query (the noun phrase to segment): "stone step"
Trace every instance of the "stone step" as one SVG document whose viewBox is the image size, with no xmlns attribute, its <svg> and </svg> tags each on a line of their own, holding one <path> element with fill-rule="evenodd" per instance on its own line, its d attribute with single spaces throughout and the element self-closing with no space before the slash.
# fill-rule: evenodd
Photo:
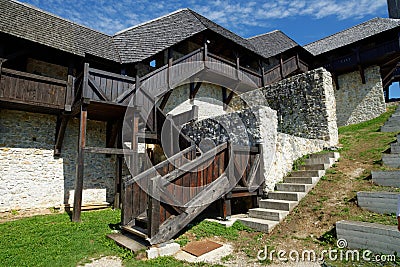
<svg viewBox="0 0 400 267">
<path fill-rule="evenodd" d="M 270 199 L 281 200 L 296 201 L 300 201 L 305 195 L 305 193 L 293 192 L 279 191 L 275 191 L 273 192 L 268 192 L 267 198 Z"/>
<path fill-rule="evenodd" d="M 357 200 L 358 204 L 361 208 L 382 214 L 389 214 L 396 213 L 397 211 L 398 197 L 400 193 L 384 192 L 366 192 L 362 191 L 357 193 Z"/>
<path fill-rule="evenodd" d="M 314 184 L 318 182 L 320 178 L 316 177 L 288 177 L 284 178 L 284 183 L 301 184 Z"/>
<path fill-rule="evenodd" d="M 397 126 L 387 126 L 385 125 L 381 127 L 381 132 L 399 132 L 400 130 L 400 124 Z"/>
<path fill-rule="evenodd" d="M 328 164 L 330 166 L 335 163 L 335 159 L 333 158 L 308 158 L 310 159 L 305 159 L 304 163 L 308 165 L 319 164 Z"/>
<path fill-rule="evenodd" d="M 398 255 L 400 252 L 400 232 L 398 231 L 396 226 L 391 226 L 383 225 L 375 223 L 357 222 L 351 221 L 340 221 L 336 222 L 336 226 L 337 238 L 346 240 L 347 245 L 349 249 L 366 249 L 370 250 L 375 253 L 382 253 L 392 255 L 396 252 Z"/>
<path fill-rule="evenodd" d="M 400 168 L 400 154 L 382 154 L 382 160 L 384 165 L 394 168 Z"/>
<path fill-rule="evenodd" d="M 238 221 L 247 226 L 261 232 L 270 233 L 275 226 L 280 223 L 278 221 L 274 221 L 256 218 L 239 218 Z"/>
<path fill-rule="evenodd" d="M 285 183 L 278 183 L 280 184 L 276 184 L 276 189 L 279 191 L 296 192 L 307 193 L 312 187 L 312 185 L 308 184 L 303 184 Z"/>
<path fill-rule="evenodd" d="M 336 160 L 340 158 L 340 156 L 339 152 L 324 152 L 326 153 L 315 154 L 311 154 L 309 157 L 310 159 L 317 158 L 332 158 Z"/>
<path fill-rule="evenodd" d="M 321 164 L 309 164 L 303 165 L 299 167 L 299 170 L 325 170 L 329 168 L 330 167 L 329 164 L 323 163 Z"/>
<path fill-rule="evenodd" d="M 296 201 L 279 200 L 271 199 L 263 199 L 259 201 L 259 204 L 260 208 L 266 209 L 270 209 L 284 211 L 290 211 L 299 203 Z"/>
<path fill-rule="evenodd" d="M 302 170 L 300 171 L 295 171 L 291 172 L 289 177 L 321 177 L 325 174 L 325 170 Z"/>
<path fill-rule="evenodd" d="M 257 218 L 262 219 L 274 221 L 282 221 L 289 213 L 288 211 L 284 211 L 272 209 L 258 208 L 252 208 L 254 209 L 249 209 L 249 217 L 253 218 Z"/>
<path fill-rule="evenodd" d="M 384 186 L 400 187 L 400 170 L 395 170 L 393 171 L 373 171 L 371 172 L 372 176 L 372 181 L 376 184 Z"/>
<path fill-rule="evenodd" d="M 391 146 L 391 154 L 399 154 L 400 152 L 400 144 L 398 143 L 392 143 Z"/>
</svg>

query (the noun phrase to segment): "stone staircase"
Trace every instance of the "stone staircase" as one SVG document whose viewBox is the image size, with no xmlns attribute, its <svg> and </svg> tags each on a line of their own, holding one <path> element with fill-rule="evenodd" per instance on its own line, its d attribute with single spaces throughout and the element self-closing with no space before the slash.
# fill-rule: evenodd
<svg viewBox="0 0 400 267">
<path fill-rule="evenodd" d="M 319 180 L 325 173 L 326 169 L 332 166 L 339 157 L 339 153 L 335 152 L 329 152 L 322 154 L 314 154 L 305 160 L 305 165 L 301 166 L 300 170 L 291 172 L 290 175 L 284 178 L 283 183 L 276 184 L 276 190 L 268 193 L 267 198 L 260 200 L 258 208 L 250 209 L 247 217 L 237 219 L 243 224 L 256 230 L 268 233 L 288 215 L 298 204 L 303 197 L 317 184 Z"/>
<path fill-rule="evenodd" d="M 390 153 L 386 153 L 382 154 L 382 158 L 383 164 L 389 167 L 394 168 L 400 168 L 400 135 L 398 135 L 397 138 L 397 142 L 391 144 L 391 146 Z M 376 172 L 375 174 L 375 178 L 376 180 L 378 176 L 376 175 L 380 175 L 380 174 Z M 372 173 L 373 177 L 374 180 L 374 173 Z M 400 171 L 398 171 L 398 174 L 400 174 Z"/>
<path fill-rule="evenodd" d="M 391 116 L 385 123 L 381 128 L 381 132 L 396 132 L 400 131 L 400 104 L 396 109 L 396 110 Z"/>
</svg>

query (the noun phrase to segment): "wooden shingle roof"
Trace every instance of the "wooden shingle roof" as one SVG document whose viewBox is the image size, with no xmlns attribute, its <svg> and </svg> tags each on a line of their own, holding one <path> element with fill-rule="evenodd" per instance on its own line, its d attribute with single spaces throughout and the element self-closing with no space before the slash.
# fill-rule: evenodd
<svg viewBox="0 0 400 267">
<path fill-rule="evenodd" d="M 299 46 L 297 43 L 281 31 L 277 30 L 271 32 L 256 36 L 248 38 L 248 39 L 259 52 L 266 58 L 268 58 L 277 55 L 297 46 Z"/>
<path fill-rule="evenodd" d="M 205 30 L 210 30 L 221 35 L 239 45 L 261 56 L 253 45 L 247 40 L 226 29 L 195 12 L 189 9 L 182 9 L 162 17 L 156 19 L 133 27 L 118 33 L 114 37 L 115 44 L 120 54 L 123 63 L 138 62 L 142 60 L 158 53 L 169 47 Z"/>
<path fill-rule="evenodd" d="M 352 27 L 327 37 L 304 46 L 305 49 L 315 56 L 346 46 L 359 41 L 386 31 L 400 27 L 400 19 L 379 18 L 375 18 L 368 21 Z"/>
<path fill-rule="evenodd" d="M 26 4 L 15 1 L 5 0 L 0 0 L 0 31 L 11 35 L 77 55 L 84 56 L 86 53 L 103 58 L 119 62 L 119 56 L 113 45 L 112 37 L 56 16 Z"/>
</svg>

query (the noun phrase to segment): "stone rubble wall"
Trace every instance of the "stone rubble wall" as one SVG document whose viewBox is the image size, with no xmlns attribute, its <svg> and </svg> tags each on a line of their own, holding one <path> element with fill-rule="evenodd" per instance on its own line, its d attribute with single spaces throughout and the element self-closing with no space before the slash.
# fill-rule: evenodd
<svg viewBox="0 0 400 267">
<path fill-rule="evenodd" d="M 337 122 L 338 126 L 354 124 L 369 120 L 379 116 L 386 111 L 386 107 L 382 83 L 379 66 L 372 66 L 364 70 L 366 83 L 362 84 L 360 72 L 357 71 L 338 76 L 339 89 L 335 90 L 336 103 L 337 107 Z"/>
<path fill-rule="evenodd" d="M 233 99 L 231 104 L 232 108 L 237 110 L 247 106 L 260 105 L 265 105 L 277 111 L 278 125 L 278 132 L 309 139 L 318 139 L 328 141 L 333 145 L 337 144 L 338 138 L 336 120 L 336 112 L 335 99 L 331 74 L 321 67 L 306 73 L 297 75 L 257 90 L 237 96 Z"/>
<path fill-rule="evenodd" d="M 3 109 L 0 112 L 0 212 L 23 209 L 38 208 L 61 207 L 65 204 L 73 205 L 73 199 L 75 176 L 75 164 L 77 152 L 79 119 L 72 119 L 68 124 L 63 145 L 62 156 L 58 158 L 53 157 L 53 149 L 55 137 L 56 116 Z M 83 199 L 83 204 L 100 203 L 108 202 L 112 204 L 114 193 L 115 163 L 115 156 L 107 157 L 101 154 L 85 154 L 85 165 Z M 106 123 L 88 120 L 87 129 L 87 145 L 104 147 L 106 136 Z"/>
<path fill-rule="evenodd" d="M 330 142 L 322 140 L 304 138 L 277 132 L 277 112 L 265 106 L 259 106 L 251 109 L 247 109 L 240 111 L 203 120 L 188 124 L 183 127 L 182 131 L 191 138 L 199 145 L 205 139 L 210 139 L 217 145 L 230 141 L 234 144 L 245 146 L 254 146 L 261 143 L 263 151 L 264 173 L 266 185 L 265 190 L 269 191 L 274 189 L 275 184 L 283 180 L 284 176 L 292 170 L 292 166 L 294 161 L 302 156 L 320 151 L 325 147 L 330 146 Z"/>
</svg>

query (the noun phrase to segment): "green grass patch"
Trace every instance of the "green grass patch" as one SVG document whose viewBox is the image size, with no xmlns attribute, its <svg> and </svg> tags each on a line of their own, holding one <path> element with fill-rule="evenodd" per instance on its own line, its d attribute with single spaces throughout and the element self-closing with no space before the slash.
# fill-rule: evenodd
<svg viewBox="0 0 400 267">
<path fill-rule="evenodd" d="M 254 230 L 244 225 L 238 221 L 234 223 L 232 227 L 226 227 L 216 222 L 212 222 L 204 220 L 190 228 L 187 232 L 176 239 L 176 243 L 177 242 L 182 246 L 186 245 L 189 242 L 188 235 L 194 235 L 197 241 L 201 239 L 210 237 L 219 236 L 223 237 L 228 240 L 237 240 L 240 235 L 240 231 L 253 232 Z"/>
<path fill-rule="evenodd" d="M 101 211 L 82 212 L 82 223 L 72 223 L 67 213 L 32 217 L 4 223 L 0 224 L 0 266 L 75 266 L 81 262 L 85 262 L 92 258 L 98 257 L 104 255 L 115 255 L 128 257 L 132 254 L 115 245 L 113 241 L 106 238 L 106 234 L 111 233 L 110 224 L 117 224 L 120 220 L 120 212 L 109 209 Z"/>
</svg>

